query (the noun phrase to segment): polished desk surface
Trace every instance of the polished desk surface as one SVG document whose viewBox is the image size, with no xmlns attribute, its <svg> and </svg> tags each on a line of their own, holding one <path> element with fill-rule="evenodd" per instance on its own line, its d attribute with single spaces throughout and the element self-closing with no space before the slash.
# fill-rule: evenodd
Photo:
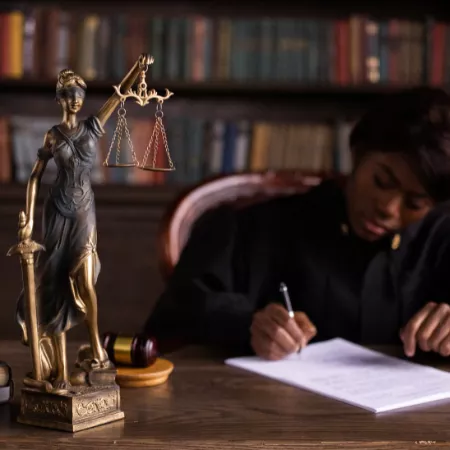
<svg viewBox="0 0 450 450">
<path fill-rule="evenodd" d="M 225 366 L 222 357 L 203 349 L 188 348 L 172 354 L 169 359 L 175 364 L 175 370 L 166 384 L 157 387 L 121 390 L 125 420 L 73 434 L 21 425 L 15 421 L 18 410 L 22 375 L 30 368 L 29 350 L 17 342 L 0 342 L 0 357 L 11 365 L 16 383 L 16 395 L 12 404 L 0 405 L 0 449 L 102 449 L 200 449 L 277 449 L 281 448 L 300 449 L 373 449 L 450 448 L 450 401 L 400 411 L 375 415 L 367 411 L 237 369 Z M 69 346 L 69 355 L 73 356 L 78 344 Z"/>
</svg>

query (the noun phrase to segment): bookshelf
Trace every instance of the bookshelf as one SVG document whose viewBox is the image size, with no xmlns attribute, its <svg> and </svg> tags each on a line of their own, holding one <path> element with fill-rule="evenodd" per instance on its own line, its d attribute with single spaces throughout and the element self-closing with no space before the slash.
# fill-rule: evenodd
<svg viewBox="0 0 450 450">
<path fill-rule="evenodd" d="M 217 81 L 193 83 L 189 82 L 151 83 L 152 87 L 162 93 L 166 84 L 176 94 L 164 106 L 169 112 L 173 111 L 177 114 L 187 114 L 192 110 L 197 116 L 207 115 L 217 118 L 224 118 L 230 120 L 234 118 L 266 120 L 286 119 L 302 120 L 306 108 L 308 117 L 314 116 L 319 119 L 325 116 L 329 118 L 338 115 L 354 117 L 370 104 L 384 96 L 409 86 L 396 86 L 385 84 L 371 84 L 348 86 L 338 86 L 319 84 L 303 85 L 295 83 L 254 82 L 250 83 Z M 4 101 L 0 106 L 0 114 L 27 114 L 38 115 L 53 114 L 57 117 L 59 110 L 53 99 L 55 83 L 50 81 L 30 79 L 0 79 L 0 96 Z M 112 86 L 118 81 L 95 80 L 88 82 L 87 111 L 100 107 L 105 98 L 113 92 Z M 148 108 L 136 108 L 132 108 L 133 117 L 149 117 L 153 111 Z M 303 108 L 297 108 L 300 103 Z M 314 114 L 317 109 L 320 114 Z"/>
<path fill-rule="evenodd" d="M 170 185 L 189 185 L 213 175 L 244 170 L 257 171 L 278 168 L 348 172 L 348 150 L 344 142 L 352 123 L 362 111 L 384 95 L 412 86 L 426 85 L 445 86 L 450 84 L 450 15 L 440 2 L 430 1 L 367 2 L 321 0 L 290 3 L 283 0 L 275 4 L 253 1 L 242 3 L 231 1 L 179 1 L 118 4 L 98 0 L 93 2 L 23 2 L 19 8 L 11 2 L 0 2 L 0 22 L 9 50 L 0 50 L 0 115 L 46 116 L 58 117 L 59 112 L 53 100 L 56 75 L 63 67 L 71 67 L 88 81 L 88 98 L 85 111 L 96 111 L 142 51 L 150 53 L 156 58 L 148 73 L 148 84 L 160 91 L 167 87 L 176 94 L 164 105 L 169 129 L 169 146 L 175 149 L 174 161 L 180 170 L 156 181 Z M 143 177 L 111 176 L 104 172 L 104 184 L 119 183 L 143 184 Z M 149 123 L 150 108 L 136 108 L 131 114 L 140 130 Z M 273 141 L 284 142 L 280 157 L 274 159 Z M 8 125 L 11 135 L 23 133 L 26 126 Z M 24 175 L 17 176 L 15 167 L 9 178 L 24 183 Z M 8 143 L 14 160 L 14 147 L 19 146 L 12 136 Z M 108 135 L 104 141 L 112 139 L 113 126 L 111 122 Z M 34 155 L 30 154 L 27 161 L 29 170 Z M 148 177 L 147 184 L 155 184 L 155 178 Z M 145 148 L 147 142 L 141 141 L 137 147 Z M 5 174 L 0 180 L 8 181 Z"/>
<path fill-rule="evenodd" d="M 342 86 L 314 84 L 304 85 L 293 82 L 288 83 L 264 82 L 229 82 L 225 81 L 191 82 L 176 82 L 170 82 L 170 89 L 176 92 L 177 98 L 183 98 L 234 97 L 240 98 L 244 97 L 269 99 L 273 97 L 286 96 L 292 99 L 299 100 L 310 97 L 317 99 L 325 98 L 329 101 L 346 99 L 351 100 L 354 96 L 362 97 L 363 101 L 372 99 L 377 96 L 389 94 L 408 87 L 408 85 L 370 84 Z M 18 94 L 49 95 L 54 93 L 55 85 L 54 81 L 30 79 L 0 79 L 0 93 Z M 88 91 L 90 95 L 106 95 L 112 93 L 112 85 L 117 84 L 117 80 L 96 80 L 88 82 Z M 150 84 L 158 90 L 163 90 L 168 83 L 157 81 Z"/>
<path fill-rule="evenodd" d="M 0 60 L 0 248 L 6 249 L 15 239 L 18 210 L 24 206 L 26 176 L 43 136 L 39 123 L 44 127 L 58 119 L 61 113 L 54 100 L 56 74 L 63 65 L 71 67 L 85 78 L 88 86 L 85 113 L 95 112 L 103 103 L 140 53 L 144 51 L 155 55 L 155 63 L 149 71 L 148 85 L 160 91 L 167 87 L 175 94 L 164 106 L 170 148 L 177 170 L 176 178 L 160 179 L 119 175 L 117 171 L 102 172 L 95 184 L 98 217 L 100 256 L 104 262 L 98 285 L 102 315 L 101 329 L 133 331 L 137 329 L 162 287 L 156 260 L 156 240 L 160 219 L 168 204 L 189 187 L 214 174 L 247 169 L 290 168 L 350 170 L 345 139 L 353 122 L 362 111 L 383 96 L 407 87 L 423 85 L 450 86 L 450 10 L 444 1 L 397 0 L 383 1 L 320 0 L 295 2 L 283 0 L 272 2 L 249 0 L 139 2 L 132 0 L 122 4 L 98 0 L 19 2 L 24 15 L 20 26 L 30 26 L 26 33 L 16 32 L 11 41 L 4 20 L 5 15 L 17 9 L 19 3 L 0 1 L 0 43 Z M 2 287 L 5 303 L 4 324 L 0 322 L 0 338 L 8 337 L 16 330 L 11 320 L 20 283 L 20 273 L 14 261 L 3 257 L 0 267 L 5 282 Z M 261 32 L 259 41 L 250 32 L 275 27 L 270 48 L 284 49 L 284 54 L 271 52 L 273 59 L 264 59 L 255 49 L 268 35 Z M 128 116 L 134 129 L 147 125 L 155 109 L 135 107 Z M 13 148 L 26 146 L 31 153 L 20 177 Z M 112 20 L 115 27 L 109 38 L 100 38 L 104 19 Z M 29 128 L 19 120 L 25 118 L 35 131 L 27 144 L 13 136 L 23 137 Z M 107 149 L 115 123 L 113 116 L 101 151 Z M 240 148 L 239 165 L 223 156 Z M 264 148 L 264 156 L 252 162 L 252 148 Z M 397 33 L 390 42 L 384 34 L 390 27 Z M 135 146 L 141 156 L 146 143 L 140 140 Z M 64 41 L 66 50 L 54 59 Z M 11 166 L 8 175 L 3 169 L 6 163 Z M 143 28 L 147 31 L 144 38 L 138 34 Z M 282 30 L 290 31 L 278 41 Z M 123 311 L 123 318 L 117 318 L 117 310 Z M 83 49 L 84 60 L 75 49 Z M 214 162 L 204 156 L 215 154 Z M 202 52 L 212 55 L 208 61 Z M 14 115 L 20 123 L 10 121 Z"/>
</svg>

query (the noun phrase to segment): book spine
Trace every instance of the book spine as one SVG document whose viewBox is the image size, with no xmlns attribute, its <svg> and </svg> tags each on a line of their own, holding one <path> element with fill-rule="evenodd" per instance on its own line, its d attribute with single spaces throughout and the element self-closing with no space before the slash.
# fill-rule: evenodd
<svg viewBox="0 0 450 450">
<path fill-rule="evenodd" d="M 7 384 L 9 385 L 0 387 L 0 404 L 4 404 L 8 403 L 13 399 L 14 395 L 14 383 L 12 380 Z"/>
<path fill-rule="evenodd" d="M 2 361 L 0 361 L 0 387 L 2 387 L 7 386 L 12 379 L 12 373 L 11 368 L 6 362 Z"/>
</svg>

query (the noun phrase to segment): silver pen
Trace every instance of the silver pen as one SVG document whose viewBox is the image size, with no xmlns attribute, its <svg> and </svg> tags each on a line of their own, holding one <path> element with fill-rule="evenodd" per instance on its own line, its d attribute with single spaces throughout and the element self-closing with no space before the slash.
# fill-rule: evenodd
<svg viewBox="0 0 450 450">
<path fill-rule="evenodd" d="M 288 290 L 288 289 L 285 283 L 281 282 L 280 285 L 280 291 L 283 295 L 286 306 L 286 308 L 288 312 L 289 317 L 293 319 L 294 317 L 294 313 Z M 297 351 L 297 354 L 301 352 L 302 347 L 301 345 Z"/>
<path fill-rule="evenodd" d="M 285 283 L 281 282 L 280 285 L 280 291 L 283 295 L 286 306 L 288 313 L 291 318 L 294 318 L 294 313 L 291 302 L 289 294 L 288 289 Z"/>
</svg>

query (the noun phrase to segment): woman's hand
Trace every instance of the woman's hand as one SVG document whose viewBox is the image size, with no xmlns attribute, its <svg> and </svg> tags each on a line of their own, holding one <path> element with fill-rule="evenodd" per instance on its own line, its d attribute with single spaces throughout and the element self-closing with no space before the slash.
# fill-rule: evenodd
<svg viewBox="0 0 450 450">
<path fill-rule="evenodd" d="M 253 321 L 251 327 L 251 345 L 256 354 L 264 359 L 277 360 L 281 359 L 292 353 L 297 352 L 304 347 L 316 334 L 316 329 L 307 316 L 301 312 L 296 312 L 294 318 L 290 317 L 287 310 L 282 306 L 275 303 L 271 303 L 262 310 L 254 314 Z"/>
<path fill-rule="evenodd" d="M 19 220 L 19 229 L 18 234 L 19 242 L 27 241 L 27 240 L 31 239 L 32 234 L 33 230 L 33 220 L 28 219 L 25 213 L 23 211 L 20 213 Z"/>
<path fill-rule="evenodd" d="M 400 332 L 400 337 L 403 342 L 405 354 L 410 357 L 414 356 L 417 344 L 422 351 L 432 351 L 436 352 L 443 356 L 450 356 L 450 305 L 446 303 L 439 303 L 429 302 L 422 309 L 413 316 L 404 328 Z"/>
</svg>

